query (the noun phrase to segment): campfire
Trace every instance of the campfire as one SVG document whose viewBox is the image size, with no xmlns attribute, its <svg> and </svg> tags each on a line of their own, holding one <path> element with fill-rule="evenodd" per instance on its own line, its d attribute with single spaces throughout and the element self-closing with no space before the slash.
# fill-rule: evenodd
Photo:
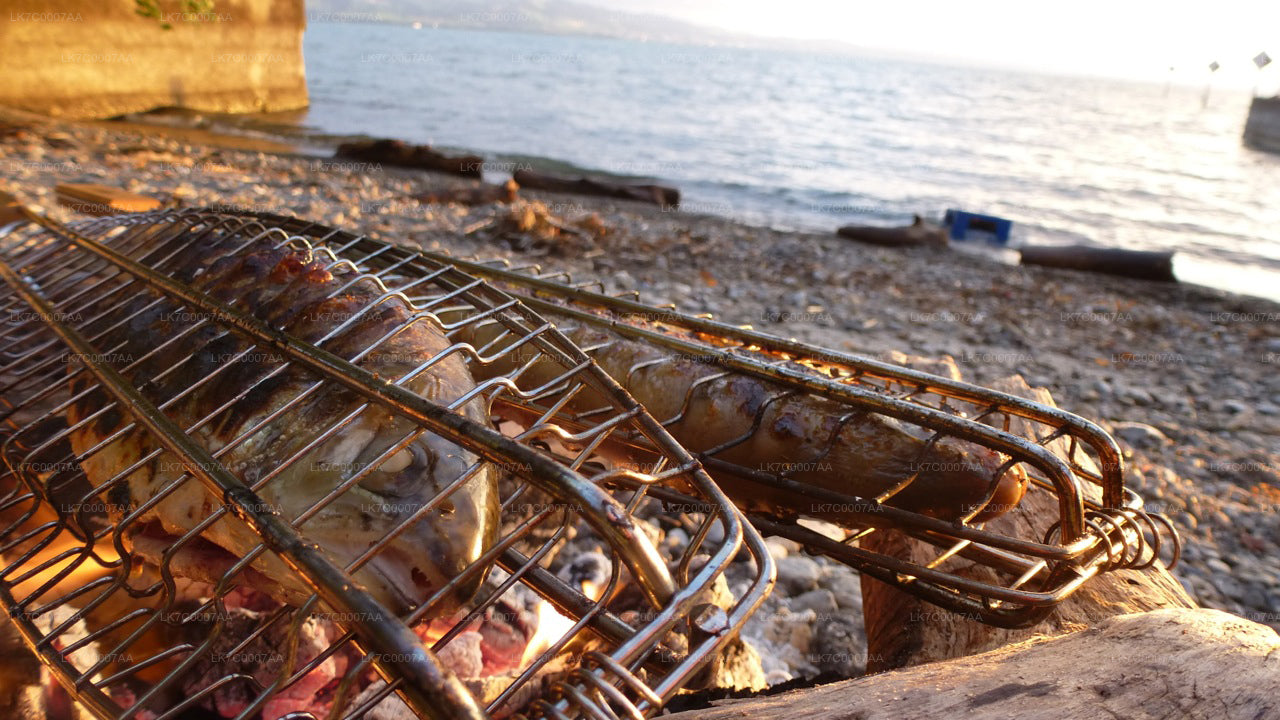
<svg viewBox="0 0 1280 720">
<path fill-rule="evenodd" d="M 1034 623 L 1093 574 L 1155 561 L 1162 528 L 1122 486 L 1114 442 L 1082 418 L 948 377 L 824 350 L 633 301 L 601 296 L 528 272 L 406 249 L 288 218 L 189 210 L 93 220 L 69 228 L 41 219 L 0 238 L 0 268 L 13 321 L 4 327 L 0 431 L 6 472 L 0 509 L 0 588 L 17 631 L 47 669 L 49 691 L 101 717 L 352 718 L 654 715 L 671 697 L 726 681 L 725 656 L 772 588 L 775 567 L 762 533 L 993 625 Z M 1042 538 L 1011 537 L 985 526 L 1025 496 L 1052 500 Z M 871 541 L 892 529 L 928 545 L 932 558 L 911 558 Z M 847 452 L 874 471 L 846 486 Z M 276 285 L 309 303 L 266 299 Z M 961 566 L 990 569 L 983 579 L 961 576 Z"/>
</svg>

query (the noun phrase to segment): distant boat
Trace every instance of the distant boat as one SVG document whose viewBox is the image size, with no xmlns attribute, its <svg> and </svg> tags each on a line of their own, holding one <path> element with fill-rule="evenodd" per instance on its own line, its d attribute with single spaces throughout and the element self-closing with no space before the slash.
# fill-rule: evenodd
<svg viewBox="0 0 1280 720">
<path fill-rule="evenodd" d="M 1280 95 L 1271 98 L 1253 97 L 1243 135 L 1245 144 L 1259 150 L 1280 153 Z"/>
<path fill-rule="evenodd" d="M 420 21 L 414 21 L 411 25 L 412 29 L 418 30 L 422 29 L 423 25 Z"/>
</svg>

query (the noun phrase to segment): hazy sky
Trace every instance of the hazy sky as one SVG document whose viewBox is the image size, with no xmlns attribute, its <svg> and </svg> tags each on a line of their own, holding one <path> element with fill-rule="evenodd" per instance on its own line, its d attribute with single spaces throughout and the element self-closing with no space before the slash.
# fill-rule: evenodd
<svg viewBox="0 0 1280 720">
<path fill-rule="evenodd" d="M 1180 80 L 1194 80 L 1208 76 L 1208 64 L 1216 59 L 1222 67 L 1215 82 L 1251 83 L 1258 79 L 1274 84 L 1280 72 L 1280 0 L 1071 0 L 1055 2 L 1040 0 L 723 0 L 589 0 L 595 4 L 623 10 L 657 13 L 746 33 L 798 38 L 832 38 L 863 46 L 973 62 L 1047 70 L 1163 79 L 1174 65 Z M 1276 60 L 1260 77 L 1251 58 L 1264 49 Z"/>
</svg>

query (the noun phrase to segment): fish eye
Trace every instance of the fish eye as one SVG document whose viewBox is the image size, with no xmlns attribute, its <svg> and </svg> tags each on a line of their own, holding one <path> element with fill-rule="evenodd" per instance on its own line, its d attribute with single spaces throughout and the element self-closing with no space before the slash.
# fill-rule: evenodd
<svg viewBox="0 0 1280 720">
<path fill-rule="evenodd" d="M 379 471 L 387 473 L 398 473 L 411 465 L 415 458 L 411 447 L 406 447 L 393 455 L 382 463 L 378 468 Z"/>
<path fill-rule="evenodd" d="M 410 493 L 421 481 L 422 476 L 430 472 L 435 463 L 433 453 L 420 443 L 413 443 L 391 455 L 365 476 L 359 485 L 381 495 L 401 496 Z"/>
</svg>

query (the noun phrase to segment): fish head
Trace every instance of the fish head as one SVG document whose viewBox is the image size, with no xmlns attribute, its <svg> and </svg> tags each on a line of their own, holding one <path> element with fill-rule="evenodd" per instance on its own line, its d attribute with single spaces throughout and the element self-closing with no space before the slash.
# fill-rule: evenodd
<svg viewBox="0 0 1280 720">
<path fill-rule="evenodd" d="M 372 497 L 366 513 L 361 515 L 361 524 L 370 521 L 378 538 L 365 538 L 379 543 L 384 535 L 394 534 L 389 543 L 369 562 L 367 575 L 376 576 L 396 607 L 416 607 L 446 587 L 450 588 L 435 604 L 432 614 L 451 611 L 472 598 L 487 575 L 486 569 L 470 569 L 496 541 L 499 525 L 499 509 L 496 468 L 455 444 L 435 434 L 424 433 L 403 448 L 396 451 L 360 481 L 360 491 Z"/>
<path fill-rule="evenodd" d="M 429 617 L 451 613 L 473 596 L 488 574 L 484 568 L 467 571 L 495 542 L 500 524 L 496 468 L 445 438 L 419 429 L 410 421 L 368 409 L 338 433 L 297 459 L 261 488 L 262 497 L 289 519 L 297 518 L 324 498 L 325 503 L 298 526 L 305 539 L 317 545 L 342 568 L 368 555 L 352 573 L 354 579 L 389 609 L 401 614 L 432 600 Z M 288 457 L 278 447 L 261 456 Z"/>
</svg>

